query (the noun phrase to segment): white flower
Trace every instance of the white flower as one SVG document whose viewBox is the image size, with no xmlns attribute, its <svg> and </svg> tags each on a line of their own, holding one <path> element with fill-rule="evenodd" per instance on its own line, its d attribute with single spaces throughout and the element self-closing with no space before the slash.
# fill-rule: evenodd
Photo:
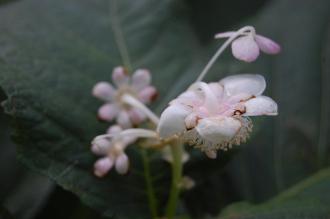
<svg viewBox="0 0 330 219">
<path fill-rule="evenodd" d="M 242 75 L 230 76 L 223 79 L 219 82 L 213 83 L 198 82 L 194 84 L 186 91 L 171 102 L 161 115 L 159 124 L 157 130 L 161 138 L 167 138 L 175 136 L 173 135 L 181 136 L 189 143 L 200 149 L 204 152 L 211 158 L 216 158 L 216 149 L 228 150 L 233 144 L 238 145 L 246 140 L 252 129 L 252 123 L 248 116 L 273 115 L 277 115 L 277 105 L 271 98 L 261 95 L 266 87 L 266 83 L 262 75 L 243 74 Z"/>
<path fill-rule="evenodd" d="M 128 75 L 123 67 L 116 67 L 113 71 L 112 75 L 112 79 L 117 88 L 116 90 L 110 83 L 106 82 L 98 82 L 94 87 L 92 92 L 94 96 L 106 102 L 106 103 L 99 108 L 98 115 L 100 119 L 107 121 L 113 121 L 116 117 L 116 121 L 122 128 L 129 128 L 134 125 L 138 125 L 146 119 L 146 116 L 144 112 L 141 108 L 132 106 L 125 101 L 124 97 L 134 98 L 141 103 L 147 104 L 153 101 L 157 95 L 157 91 L 154 87 L 150 85 L 151 80 L 151 76 L 149 71 L 144 69 L 139 69 L 134 72 L 131 78 Z"/>
</svg>

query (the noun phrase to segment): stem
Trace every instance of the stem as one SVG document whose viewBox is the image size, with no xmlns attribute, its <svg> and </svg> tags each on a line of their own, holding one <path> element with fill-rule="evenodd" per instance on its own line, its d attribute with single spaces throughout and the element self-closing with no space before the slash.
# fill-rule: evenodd
<svg viewBox="0 0 330 219">
<path fill-rule="evenodd" d="M 230 37 L 225 42 L 218 50 L 213 56 L 204 68 L 197 79 L 196 82 L 202 81 L 205 76 L 210 69 L 214 63 L 223 52 L 230 44 L 235 39 L 242 34 L 247 31 L 249 31 L 253 34 L 255 34 L 255 30 L 254 28 L 250 26 L 247 26 L 240 29 L 234 34 Z"/>
<path fill-rule="evenodd" d="M 120 54 L 124 65 L 130 73 L 132 71 L 132 67 L 129 55 L 128 49 L 126 45 L 125 39 L 122 31 L 120 22 L 118 18 L 117 9 L 117 0 L 110 0 L 110 14 L 111 20 L 110 18 L 111 25 L 114 35 L 115 40 L 117 44 L 119 51 Z"/>
<path fill-rule="evenodd" d="M 146 116 L 156 125 L 158 125 L 159 121 L 159 120 L 158 116 L 153 113 L 149 108 L 137 99 L 134 97 L 130 95 L 126 94 L 125 93 L 122 97 L 122 101 L 130 105 L 139 109 L 144 112 Z"/>
<path fill-rule="evenodd" d="M 176 142 L 176 144 L 171 145 L 171 150 L 173 158 L 172 167 L 172 180 L 170 194 L 168 202 L 166 211 L 167 219 L 173 219 L 175 215 L 180 192 L 180 185 L 182 180 L 182 176 L 183 162 L 182 163 L 183 146 L 177 143 L 179 143 L 180 142 Z"/>
<path fill-rule="evenodd" d="M 155 193 L 152 182 L 151 175 L 149 160 L 149 158 L 146 149 L 142 149 L 141 152 L 142 152 L 142 156 L 144 169 L 144 175 L 146 183 L 148 200 L 151 213 L 153 219 L 159 218 L 158 217 L 157 204 L 157 200 L 155 194 Z"/>
</svg>

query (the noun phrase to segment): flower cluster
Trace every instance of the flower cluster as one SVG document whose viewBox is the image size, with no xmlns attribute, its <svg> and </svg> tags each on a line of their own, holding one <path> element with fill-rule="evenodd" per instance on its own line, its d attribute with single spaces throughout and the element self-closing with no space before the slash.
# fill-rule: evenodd
<svg viewBox="0 0 330 219">
<path fill-rule="evenodd" d="M 129 160 L 124 150 L 139 138 L 153 138 L 155 143 L 154 148 L 162 148 L 163 158 L 170 162 L 186 162 L 190 156 L 176 142 L 185 142 L 201 150 L 210 158 L 216 158 L 218 150 L 228 150 L 234 145 L 238 145 L 246 141 L 252 129 L 251 116 L 274 116 L 278 114 L 277 104 L 272 98 L 262 95 L 266 87 L 266 83 L 263 76 L 255 74 L 241 74 L 227 77 L 217 82 L 205 83 L 203 79 L 215 61 L 226 48 L 231 45 L 233 56 L 240 60 L 250 62 L 256 60 L 261 51 L 268 54 L 278 54 L 281 49 L 277 43 L 261 35 L 257 35 L 253 27 L 247 26 L 236 31 L 217 34 L 215 38 L 228 38 L 207 64 L 195 82 L 185 91 L 169 103 L 168 107 L 162 112 L 160 118 L 147 108 L 145 104 L 150 103 L 157 94 L 156 89 L 150 85 L 151 77 L 147 70 L 137 70 L 130 79 L 122 66 L 115 68 L 112 77 L 117 89 L 107 82 L 100 82 L 93 88 L 93 95 L 106 102 L 99 110 L 98 114 L 101 119 L 108 121 L 116 119 L 117 125 L 110 127 L 107 133 L 96 137 L 92 143 L 92 150 L 95 154 L 104 157 L 96 161 L 94 168 L 95 175 L 101 177 L 114 167 L 119 174 L 124 174 L 128 171 Z M 154 130 L 137 128 L 136 127 L 148 118 L 158 127 Z M 179 155 L 172 151 L 176 147 L 180 147 Z"/>
<path fill-rule="evenodd" d="M 99 108 L 98 115 L 100 119 L 111 122 L 112 120 L 116 119 L 116 122 L 123 128 L 130 128 L 141 123 L 146 119 L 146 115 L 138 108 L 130 105 L 126 103 L 123 99 L 124 95 L 129 95 L 135 98 L 145 104 L 151 103 L 157 96 L 157 91 L 154 87 L 150 85 L 151 80 L 151 76 L 149 71 L 145 69 L 139 69 L 133 73 L 131 79 L 128 75 L 126 71 L 123 67 L 116 67 L 113 71 L 112 75 L 112 79 L 117 88 L 116 90 L 110 83 L 106 82 L 99 82 L 94 86 L 93 91 L 93 95 L 101 100 L 107 102 Z"/>
</svg>

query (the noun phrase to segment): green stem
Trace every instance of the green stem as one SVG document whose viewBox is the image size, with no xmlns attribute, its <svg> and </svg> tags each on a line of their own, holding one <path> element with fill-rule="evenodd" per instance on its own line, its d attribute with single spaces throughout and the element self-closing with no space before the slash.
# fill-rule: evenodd
<svg viewBox="0 0 330 219">
<path fill-rule="evenodd" d="M 155 193 L 152 182 L 150 167 L 148 154 L 146 149 L 142 149 L 141 152 L 143 161 L 144 171 L 144 175 L 146 183 L 149 206 L 151 212 L 152 218 L 156 219 L 157 218 L 158 218 L 157 204 L 157 200 L 155 194 Z"/>
<path fill-rule="evenodd" d="M 183 150 L 183 146 L 177 143 L 172 145 L 171 146 L 171 150 L 173 158 L 172 167 L 172 180 L 170 194 L 168 202 L 166 211 L 167 219 L 173 219 L 175 215 L 177 207 L 180 191 L 180 186 L 182 179 L 182 170 L 183 166 L 182 159 Z"/>
</svg>

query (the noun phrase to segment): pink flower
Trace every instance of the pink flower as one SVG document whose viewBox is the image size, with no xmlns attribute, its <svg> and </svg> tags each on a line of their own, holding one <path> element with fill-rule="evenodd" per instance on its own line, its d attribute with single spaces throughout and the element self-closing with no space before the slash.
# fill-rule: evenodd
<svg viewBox="0 0 330 219">
<path fill-rule="evenodd" d="M 118 124 L 123 128 L 129 128 L 142 122 L 147 118 L 144 112 L 140 108 L 134 107 L 126 103 L 123 97 L 128 96 L 142 103 L 147 104 L 151 103 L 155 98 L 157 94 L 156 88 L 150 85 L 151 80 L 151 76 L 149 71 L 145 69 L 137 69 L 130 78 L 123 67 L 116 67 L 113 71 L 112 75 L 112 79 L 117 88 L 117 90 L 114 86 L 107 82 L 99 82 L 94 86 L 93 91 L 93 95 L 101 100 L 107 102 L 99 108 L 98 115 L 101 119 L 109 122 L 115 119 Z"/>
<path fill-rule="evenodd" d="M 260 35 L 256 34 L 254 28 L 249 27 L 251 30 L 240 33 L 232 42 L 231 46 L 234 57 L 240 60 L 247 62 L 252 62 L 256 60 L 259 55 L 260 50 L 267 54 L 277 54 L 281 51 L 281 47 L 275 42 L 270 39 Z M 233 36 L 237 35 L 237 32 L 223 32 L 225 33 L 220 33 L 215 36 L 215 38 L 229 38 Z"/>
<path fill-rule="evenodd" d="M 129 136 L 117 139 L 115 138 L 104 138 L 103 136 L 99 136 L 93 140 L 91 149 L 93 153 L 99 156 L 103 156 L 102 158 L 98 159 L 94 165 L 94 174 L 99 177 L 103 177 L 105 175 L 115 166 L 116 171 L 120 174 L 124 174 L 127 173 L 129 166 L 129 161 L 128 157 L 125 152 L 126 147 L 130 144 L 136 141 L 136 137 L 131 137 Z M 115 126 L 110 127 L 107 133 L 113 136 L 117 135 L 122 132 L 122 128 L 117 125 L 113 125 Z"/>
<path fill-rule="evenodd" d="M 219 82 L 208 83 L 202 82 L 198 82 L 194 84 L 186 91 L 172 101 L 162 114 L 157 129 L 160 137 L 164 139 L 169 138 L 174 136 L 183 137 L 186 142 L 199 148 L 211 158 L 216 158 L 216 152 L 218 149 L 227 150 L 234 145 L 238 145 L 246 140 L 252 130 L 252 123 L 248 116 L 273 115 L 277 115 L 277 105 L 271 98 L 261 95 L 266 87 L 266 83 L 262 75 L 243 74 L 242 75 L 230 76 L 223 79 Z"/>
</svg>

